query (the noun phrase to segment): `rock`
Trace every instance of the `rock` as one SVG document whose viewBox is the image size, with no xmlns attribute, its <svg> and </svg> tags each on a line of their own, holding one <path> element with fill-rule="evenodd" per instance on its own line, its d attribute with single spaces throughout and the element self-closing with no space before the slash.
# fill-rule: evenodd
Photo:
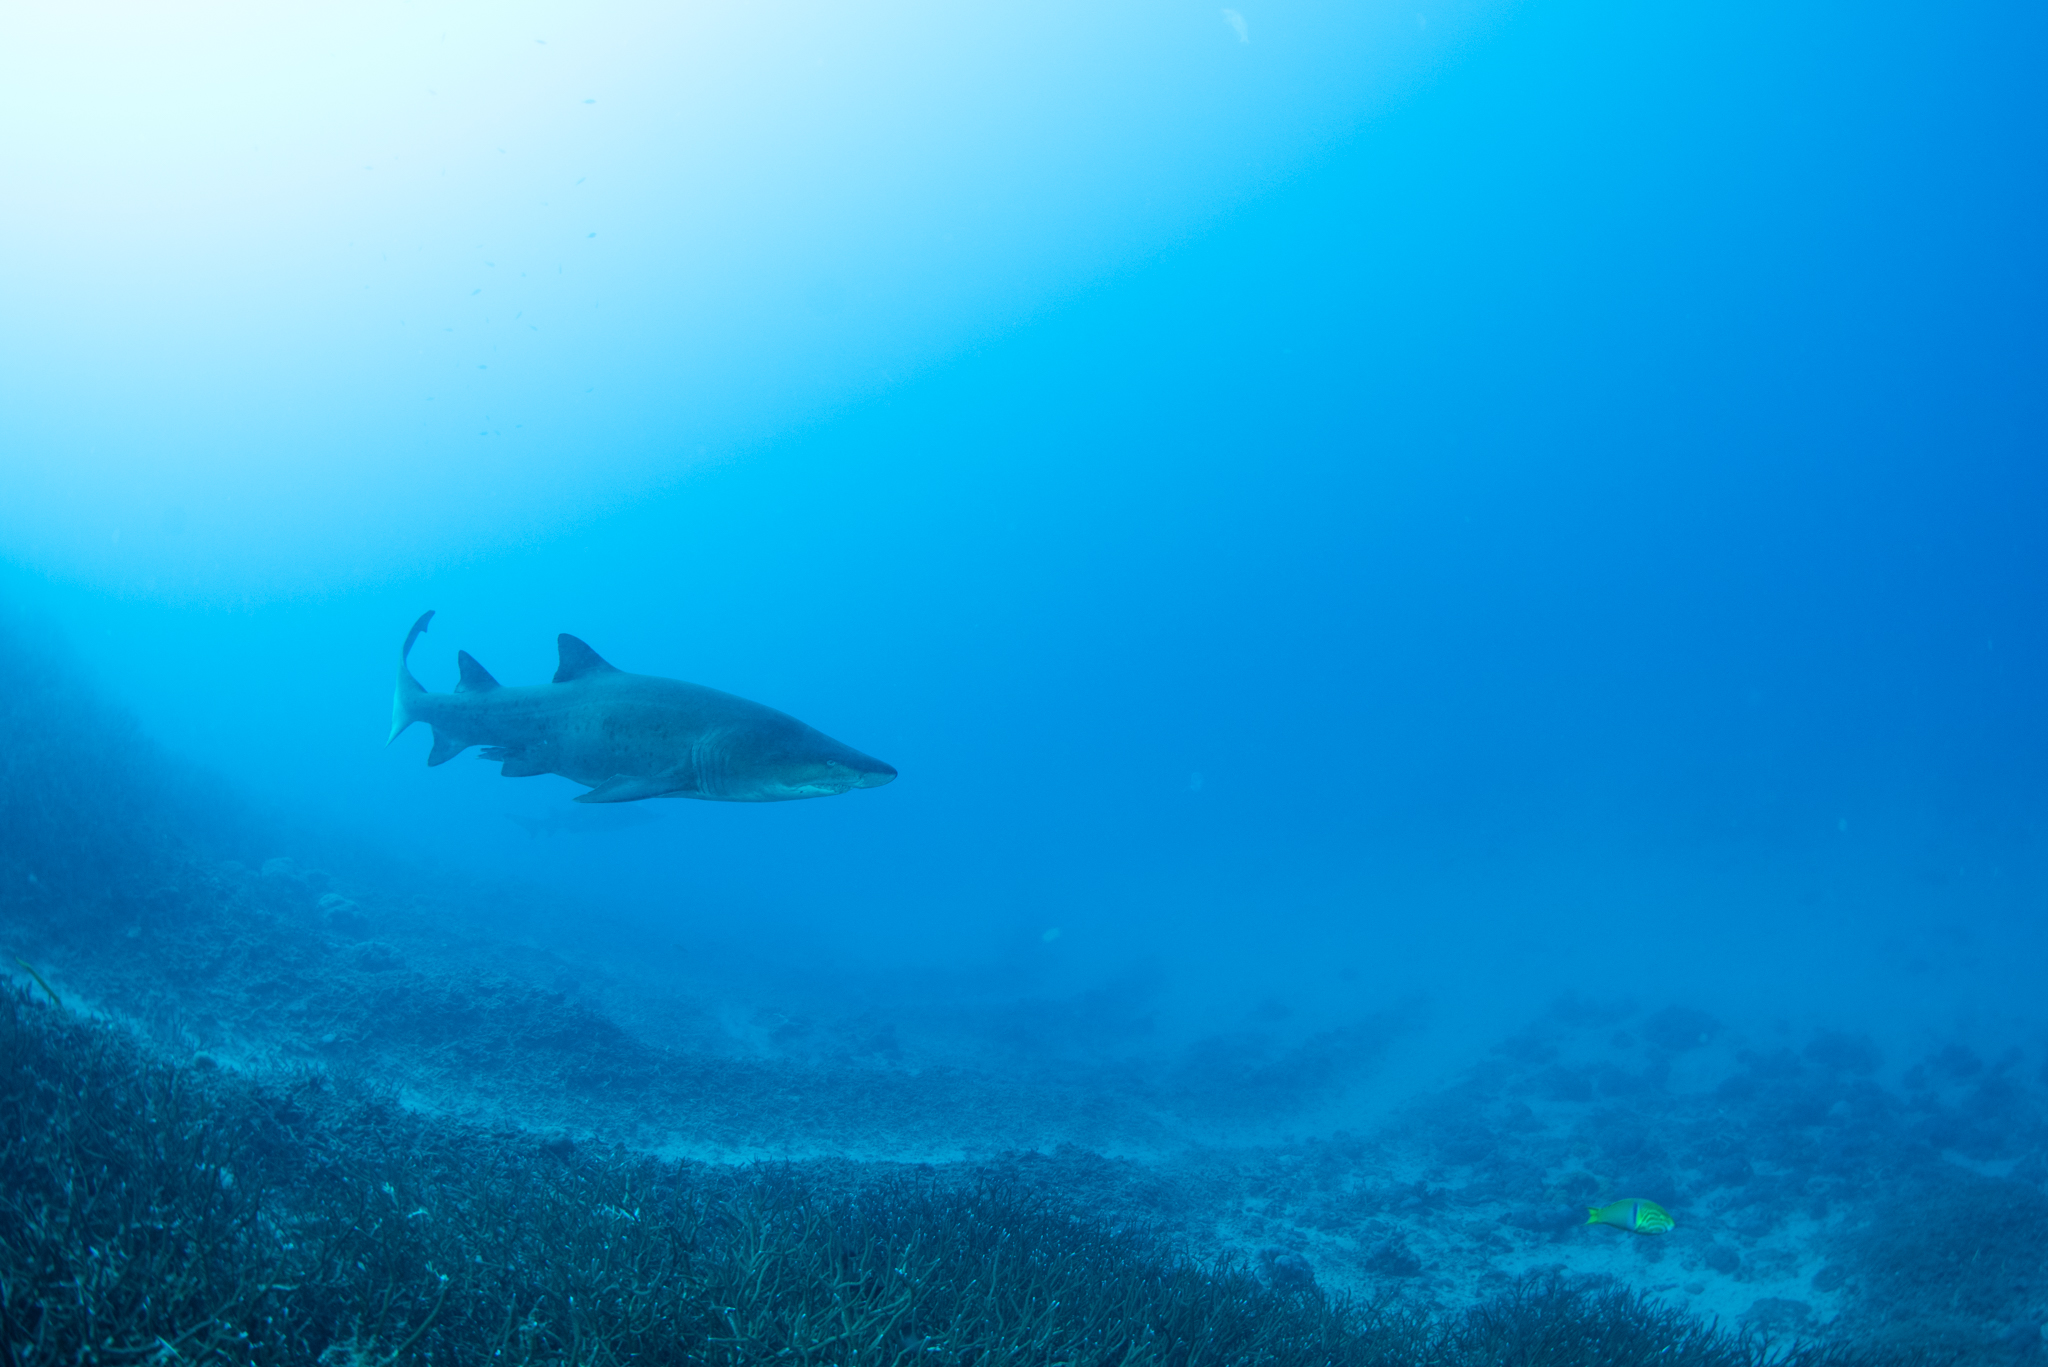
<svg viewBox="0 0 2048 1367">
<path fill-rule="evenodd" d="M 1744 1324 L 1764 1329 L 1797 1330 L 1806 1327 L 1812 1318 L 1812 1309 L 1806 1302 L 1774 1297 L 1758 1299 L 1743 1317 Z"/>
<path fill-rule="evenodd" d="M 404 963 L 400 955 L 389 946 L 373 941 L 368 941 L 356 946 L 352 955 L 355 965 L 366 972 L 383 972 L 402 968 Z"/>
<path fill-rule="evenodd" d="M 1724 1275 L 1734 1275 L 1740 1268 L 1740 1256 L 1737 1250 L 1729 1245 L 1717 1241 L 1708 1247 L 1704 1255 L 1704 1261 L 1709 1268 Z"/>
<path fill-rule="evenodd" d="M 1560 1208 L 1530 1206 L 1511 1209 L 1502 1219 L 1502 1223 L 1509 1227 L 1534 1233 L 1554 1234 L 1575 1226 L 1583 1221 L 1577 1212 Z"/>
<path fill-rule="evenodd" d="M 354 900 L 332 893 L 326 893 L 318 899 L 317 905 L 324 914 L 329 927 L 337 933 L 351 939 L 366 939 L 370 933 L 369 919 Z"/>
<path fill-rule="evenodd" d="M 1269 1284 L 1275 1291 L 1306 1290 L 1314 1286 L 1316 1280 L 1312 1266 L 1301 1254 L 1280 1248 L 1268 1248 L 1259 1255 Z"/>
<path fill-rule="evenodd" d="M 1657 1012 L 1644 1021 L 1641 1032 L 1652 1047 L 1674 1053 L 1682 1052 L 1706 1045 L 1721 1029 L 1720 1023 L 1706 1012 L 1678 1007 L 1670 1007 Z"/>
<path fill-rule="evenodd" d="M 1823 1031 L 1804 1049 L 1805 1056 L 1818 1066 L 1833 1072 L 1864 1076 L 1875 1073 L 1883 1062 L 1882 1051 L 1870 1035 Z"/>
<path fill-rule="evenodd" d="M 1363 1263 L 1366 1269 L 1381 1276 L 1406 1277 L 1419 1275 L 1422 1269 L 1421 1260 L 1398 1239 L 1388 1239 L 1369 1250 Z"/>
</svg>

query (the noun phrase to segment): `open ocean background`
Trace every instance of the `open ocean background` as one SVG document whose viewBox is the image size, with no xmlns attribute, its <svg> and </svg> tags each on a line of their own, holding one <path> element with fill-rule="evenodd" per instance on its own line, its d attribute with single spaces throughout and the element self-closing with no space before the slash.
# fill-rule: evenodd
<svg viewBox="0 0 2048 1367">
<path fill-rule="evenodd" d="M 1539 1246 L 1494 1263 L 1614 1274 L 1736 1323 L 1938 1339 L 2001 1362 L 2048 1356 L 2048 1157 L 2048 353 L 2048 13 L 2034 6 L 1570 1 L 902 4 L 47 7 L 18 14 L 0 78 L 0 588 L 13 819 L 0 834 L 0 942 L 108 1021 L 247 1070 L 350 1068 L 428 1111 L 631 1142 L 692 1160 L 978 1161 L 1029 1150 L 1173 1167 L 1221 1151 L 1254 1165 L 1374 1135 L 1381 1187 L 1446 1192 L 1497 1159 L 1487 1196 Z M 684 678 L 773 705 L 897 766 L 895 784 L 822 802 L 579 806 L 566 779 L 505 780 L 470 757 L 427 770 L 425 727 L 383 747 L 398 641 L 432 607 L 413 669 L 443 691 L 462 647 L 508 684 L 545 681 L 566 630 L 626 670 Z M 122 863 L 160 828 L 165 847 L 327 946 L 295 970 L 345 997 L 390 972 L 542 983 L 654 1049 L 847 1083 L 828 1103 L 766 1082 L 711 1132 L 666 1100 L 624 1120 L 541 1081 L 433 1073 L 403 1038 L 345 1057 L 350 1034 L 241 991 L 290 954 L 244 939 L 230 983 L 188 908 Z M 1295 1220 L 1210 1183 L 1204 1237 L 1253 1260 L 1292 1248 L 1332 1287 L 1419 1286 L 1452 1266 L 1432 1205 Z M 2012 1255 L 1994 1299 L 1887 1329 L 1872 1316 L 1954 1181 L 2011 1215 L 1962 1222 Z M 1540 1212 L 1640 1194 L 1678 1215 L 1668 1262 L 1579 1238 Z M 858 1079 L 939 1077 L 966 1090 L 887 1102 Z M 1510 1100 L 1579 1146 L 1517 1150 Z M 1447 1305 L 1485 1285 L 1478 1263 L 1428 1293 Z"/>
</svg>

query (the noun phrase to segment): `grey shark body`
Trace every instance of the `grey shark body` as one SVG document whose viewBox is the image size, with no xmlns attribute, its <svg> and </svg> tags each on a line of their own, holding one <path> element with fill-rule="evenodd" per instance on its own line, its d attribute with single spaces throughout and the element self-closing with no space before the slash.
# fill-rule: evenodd
<svg viewBox="0 0 2048 1367">
<path fill-rule="evenodd" d="M 482 758 L 501 762 L 504 777 L 557 774 L 590 787 L 578 802 L 624 802 L 656 797 L 762 802 L 826 796 L 886 784 L 897 776 L 895 768 L 842 744 L 784 713 L 732 695 L 685 682 L 618 671 L 573 635 L 559 635 L 560 665 L 550 685 L 505 687 L 465 652 L 457 652 L 462 677 L 454 693 L 428 693 L 410 673 L 406 657 L 434 614 L 430 610 L 415 623 L 400 650 L 390 739 L 417 720 L 433 726 L 434 740 L 427 764 L 440 765 L 473 745 L 483 745 Z"/>
</svg>

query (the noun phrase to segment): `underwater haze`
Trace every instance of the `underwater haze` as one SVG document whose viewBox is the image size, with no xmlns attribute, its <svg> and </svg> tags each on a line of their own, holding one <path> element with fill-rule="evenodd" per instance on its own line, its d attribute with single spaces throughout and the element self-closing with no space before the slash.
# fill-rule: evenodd
<svg viewBox="0 0 2048 1367">
<path fill-rule="evenodd" d="M 2048 1232 L 2048 348 L 2048 18 L 2033 7 L 1516 0 L 831 6 L 42 7 L 0 60 L 0 612 L 13 645 L 11 783 L 47 820 L 0 837 L 4 948 L 106 1019 L 237 1068 L 351 1070 L 419 1108 L 726 1164 L 772 1158 L 967 1163 L 1030 1151 L 1156 1166 L 1197 1246 L 1322 1286 L 1455 1307 L 1534 1267 L 1613 1277 L 1728 1324 L 2029 1360 L 2048 1354 L 2048 1277 L 2008 1272 L 1980 1305 L 1895 1312 L 1932 1246 L 1900 1237 L 1943 1201 L 2011 1210 L 2008 1271 Z M 429 608 L 410 668 L 431 693 L 455 688 L 459 648 L 506 686 L 548 684 L 566 632 L 624 671 L 686 680 L 785 712 L 898 771 L 888 784 L 807 801 L 576 803 L 584 784 L 428 756 L 424 725 L 385 743 L 401 641 Z M 587 1093 L 520 1062 L 433 1064 L 482 1008 L 350 1052 L 349 1013 L 399 973 L 421 993 L 482 975 L 555 993 L 654 1057 L 752 1069 L 706 1122 L 652 1070 Z M 289 1008 L 231 994 L 199 918 L 115 869 L 161 820 L 163 848 L 272 920 L 232 934 L 249 964 L 306 975 Z M 1678 1228 L 1649 1239 L 1554 1217 L 1622 1197 L 1661 1200 Z M 1445 1202 L 1482 1202 L 1508 1244 L 1446 1235 Z M 1367 1206 L 1272 1194 L 1312 1169 Z"/>
</svg>

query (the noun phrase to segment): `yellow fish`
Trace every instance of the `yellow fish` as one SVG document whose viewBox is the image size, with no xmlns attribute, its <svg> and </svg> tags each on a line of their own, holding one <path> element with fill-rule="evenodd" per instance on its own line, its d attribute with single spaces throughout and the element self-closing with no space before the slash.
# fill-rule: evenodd
<svg viewBox="0 0 2048 1367">
<path fill-rule="evenodd" d="M 1607 1224 L 1641 1234 L 1652 1235 L 1668 1233 L 1674 1228 L 1674 1221 L 1667 1211 L 1655 1202 L 1634 1198 L 1616 1201 L 1601 1207 L 1589 1207 L 1588 1224 Z"/>
</svg>

